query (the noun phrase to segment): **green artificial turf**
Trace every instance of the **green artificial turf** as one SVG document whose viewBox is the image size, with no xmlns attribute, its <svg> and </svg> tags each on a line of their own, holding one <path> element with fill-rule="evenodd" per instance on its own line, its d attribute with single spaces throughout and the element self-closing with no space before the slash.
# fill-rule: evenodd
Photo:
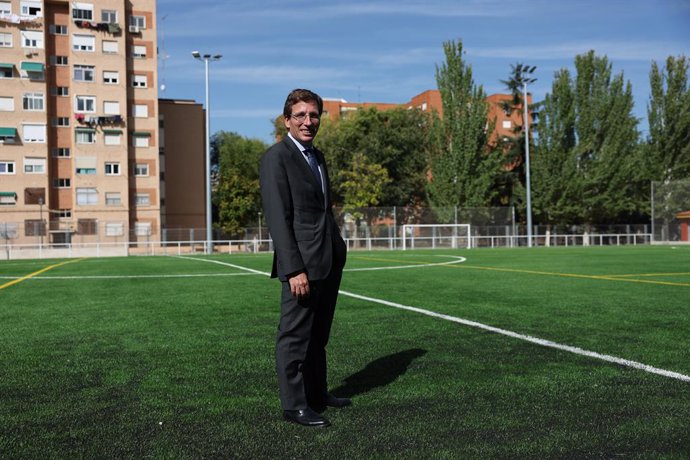
<svg viewBox="0 0 690 460">
<path fill-rule="evenodd" d="M 378 303 L 377 299 L 443 314 L 680 373 L 690 376 L 690 247 L 563 248 L 350 252 L 342 290 L 373 299 L 368 301 L 341 294 L 329 346 L 329 380 L 333 393 L 353 398 L 353 407 L 325 412 L 334 425 L 327 429 L 307 429 L 281 420 L 273 353 L 278 314 L 279 282 L 244 269 L 268 272 L 271 255 L 106 258 L 76 260 L 0 261 L 0 458 L 615 458 L 687 458 L 690 454 L 690 382 L 665 377 Z M 450 260 L 449 256 L 467 258 L 457 265 L 427 266 Z M 417 268 L 355 271 L 406 265 Z"/>
</svg>

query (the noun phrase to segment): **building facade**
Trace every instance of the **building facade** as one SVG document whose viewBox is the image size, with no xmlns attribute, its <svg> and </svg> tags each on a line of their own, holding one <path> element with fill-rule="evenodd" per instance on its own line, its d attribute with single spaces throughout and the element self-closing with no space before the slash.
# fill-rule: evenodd
<svg viewBox="0 0 690 460">
<path fill-rule="evenodd" d="M 0 242 L 56 244 L 74 242 L 116 242 L 160 239 L 161 222 L 160 169 L 158 136 L 156 7 L 155 0 L 95 0 L 82 2 L 62 0 L 0 0 Z"/>
</svg>

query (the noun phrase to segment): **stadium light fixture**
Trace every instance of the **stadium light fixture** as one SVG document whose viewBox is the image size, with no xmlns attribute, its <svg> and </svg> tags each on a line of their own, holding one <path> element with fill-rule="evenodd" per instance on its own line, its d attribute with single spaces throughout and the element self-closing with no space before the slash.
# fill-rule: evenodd
<svg viewBox="0 0 690 460">
<path fill-rule="evenodd" d="M 212 198 L 211 191 L 211 172 L 210 149 L 210 109 L 209 86 L 209 62 L 220 60 L 223 56 L 219 54 L 215 55 L 207 54 L 201 55 L 200 51 L 193 51 L 192 56 L 196 59 L 204 62 L 205 66 L 205 131 L 206 143 L 205 147 L 206 183 L 206 253 L 209 254 L 213 252 L 212 221 L 212 206 L 211 202 Z"/>
</svg>

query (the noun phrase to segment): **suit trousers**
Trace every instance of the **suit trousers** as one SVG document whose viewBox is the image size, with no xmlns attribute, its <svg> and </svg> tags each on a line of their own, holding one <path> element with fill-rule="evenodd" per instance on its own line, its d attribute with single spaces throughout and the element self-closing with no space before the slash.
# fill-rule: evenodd
<svg viewBox="0 0 690 460">
<path fill-rule="evenodd" d="M 281 403 L 283 410 L 297 410 L 324 403 L 327 390 L 327 368 L 326 347 L 329 339 L 342 273 L 342 265 L 336 264 L 326 280 L 310 281 L 310 295 L 306 298 L 297 299 L 292 296 L 288 282 L 282 282 L 281 312 L 276 345 L 276 367 L 278 378 Z"/>
</svg>

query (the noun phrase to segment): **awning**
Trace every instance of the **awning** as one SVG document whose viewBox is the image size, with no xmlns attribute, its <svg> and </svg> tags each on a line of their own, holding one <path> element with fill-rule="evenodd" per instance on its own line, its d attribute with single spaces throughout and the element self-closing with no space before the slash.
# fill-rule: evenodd
<svg viewBox="0 0 690 460">
<path fill-rule="evenodd" d="M 0 137 L 16 137 L 16 128 L 10 127 L 0 127 Z"/>
<path fill-rule="evenodd" d="M 133 136 L 144 137 L 150 137 L 151 135 L 151 133 L 149 132 L 135 132 L 137 131 L 133 132 L 132 133 Z"/>
<path fill-rule="evenodd" d="M 0 196 L 11 197 L 15 197 L 16 195 L 16 193 L 14 192 L 4 192 L 0 191 Z"/>
<path fill-rule="evenodd" d="M 96 130 L 95 128 L 77 127 L 76 126 L 76 131 L 81 132 L 87 132 L 91 133 L 96 132 Z"/>
<path fill-rule="evenodd" d="M 122 134 L 122 130 L 118 130 L 104 129 L 103 132 L 104 134 L 113 135 L 118 135 Z"/>
<path fill-rule="evenodd" d="M 22 62 L 21 65 L 21 70 L 24 70 L 28 72 L 43 72 L 44 70 L 44 66 L 42 63 L 30 62 Z"/>
<path fill-rule="evenodd" d="M 0 63 L 0 68 L 4 68 L 11 69 L 15 66 L 14 65 L 13 63 Z"/>
</svg>

